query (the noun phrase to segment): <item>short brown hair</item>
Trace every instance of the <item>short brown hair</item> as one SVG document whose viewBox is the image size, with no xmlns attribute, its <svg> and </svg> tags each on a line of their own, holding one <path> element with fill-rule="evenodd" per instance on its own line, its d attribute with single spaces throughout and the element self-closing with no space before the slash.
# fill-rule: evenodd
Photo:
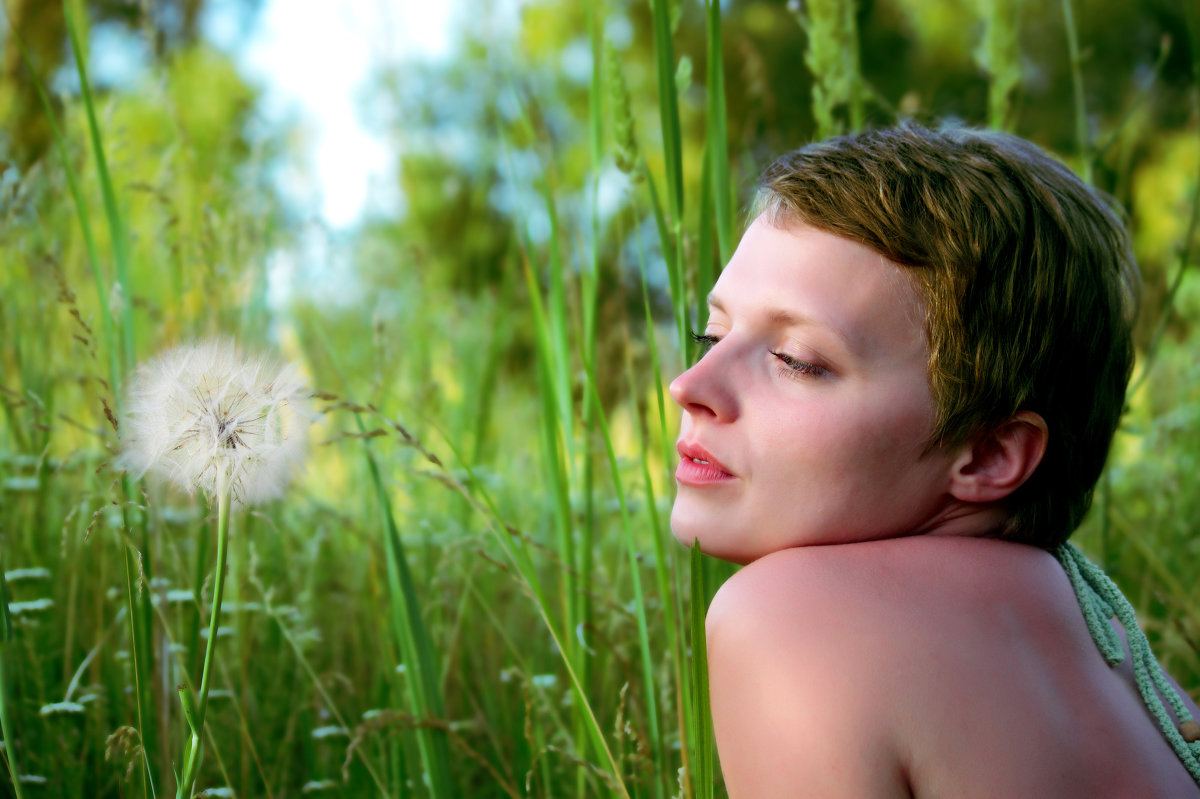
<svg viewBox="0 0 1200 799">
<path fill-rule="evenodd" d="M 930 355 L 929 378 L 937 411 L 930 446 L 958 447 L 1024 409 L 1041 414 L 1050 430 L 1045 458 L 1031 478 L 1008 499 L 1010 518 L 1000 536 L 1052 549 L 1070 537 L 1088 509 L 1124 405 L 1133 357 L 1131 330 L 1141 284 L 1127 232 L 1113 202 L 1032 143 L 1008 134 L 954 127 L 933 130 L 909 123 L 815 143 L 778 158 L 763 174 L 757 210 L 777 226 L 797 221 L 866 245 L 896 264 L 909 267 L 926 305 Z"/>
</svg>

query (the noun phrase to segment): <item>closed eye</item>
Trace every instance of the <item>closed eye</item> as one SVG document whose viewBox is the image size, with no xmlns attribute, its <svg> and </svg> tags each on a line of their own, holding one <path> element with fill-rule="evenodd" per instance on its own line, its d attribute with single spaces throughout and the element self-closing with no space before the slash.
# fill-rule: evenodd
<svg viewBox="0 0 1200 799">
<path fill-rule="evenodd" d="M 795 379 L 802 377 L 821 377 L 829 374 L 828 370 L 823 367 L 796 358 L 786 353 L 770 350 L 771 354 L 777 358 L 782 364 L 778 371 L 783 376 Z"/>
<path fill-rule="evenodd" d="M 720 340 L 718 337 L 708 334 L 702 334 L 692 331 L 690 334 L 693 341 L 699 345 L 699 356 L 702 356 Z"/>
</svg>

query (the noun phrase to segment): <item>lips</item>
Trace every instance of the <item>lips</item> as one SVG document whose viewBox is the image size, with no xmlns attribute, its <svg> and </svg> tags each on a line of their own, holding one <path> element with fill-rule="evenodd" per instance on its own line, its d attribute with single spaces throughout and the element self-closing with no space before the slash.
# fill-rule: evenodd
<svg viewBox="0 0 1200 799">
<path fill-rule="evenodd" d="M 690 442 L 680 441 L 677 445 L 680 461 L 675 475 L 678 482 L 685 485 L 696 486 L 713 485 L 736 479 L 734 475 L 709 452 L 697 444 Z"/>
</svg>

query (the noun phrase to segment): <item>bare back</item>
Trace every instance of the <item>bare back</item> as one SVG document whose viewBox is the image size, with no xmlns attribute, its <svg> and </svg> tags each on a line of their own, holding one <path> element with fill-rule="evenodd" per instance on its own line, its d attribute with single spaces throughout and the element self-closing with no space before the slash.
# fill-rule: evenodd
<svg viewBox="0 0 1200 799">
<path fill-rule="evenodd" d="M 709 616 L 710 676 L 714 722 L 731 797 L 918 797 L 922 799 L 987 797 L 1200 798 L 1200 790 L 1160 733 L 1125 669 L 1109 668 L 1093 643 L 1064 572 L 1049 554 L 1035 548 L 989 540 L 928 536 L 780 551 L 760 559 L 734 576 L 715 597 Z"/>
</svg>

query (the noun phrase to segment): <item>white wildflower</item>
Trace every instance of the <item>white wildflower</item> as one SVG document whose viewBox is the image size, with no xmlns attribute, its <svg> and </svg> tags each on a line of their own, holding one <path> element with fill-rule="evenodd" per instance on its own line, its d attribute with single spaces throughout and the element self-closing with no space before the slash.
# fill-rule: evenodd
<svg viewBox="0 0 1200 799">
<path fill-rule="evenodd" d="M 534 687 L 543 688 L 553 688 L 557 683 L 557 676 L 554 674 L 539 674 L 533 676 L 531 679 L 531 683 Z"/>
<path fill-rule="evenodd" d="M 34 600 L 14 602 L 9 602 L 9 613 L 14 616 L 30 613 L 35 613 L 50 610 L 54 605 L 53 599 L 47 598 L 40 598 Z"/>
<path fill-rule="evenodd" d="M 263 358 L 246 358 L 230 340 L 220 340 L 176 348 L 139 367 L 131 383 L 122 428 L 123 464 L 139 478 L 149 471 L 155 471 L 191 493 L 198 488 L 212 496 L 223 472 L 237 501 L 250 504 L 277 497 L 300 465 L 307 435 L 306 396 L 301 381 L 290 366 L 279 367 Z"/>
<path fill-rule="evenodd" d="M 21 581 L 44 580 L 51 578 L 51 572 L 47 569 L 43 567 L 36 567 L 34 568 L 20 568 L 9 570 L 5 572 L 5 579 L 9 584 Z"/>
<path fill-rule="evenodd" d="M 303 785 L 301 789 L 302 793 L 314 793 L 329 790 L 334 790 L 339 787 L 339 783 L 327 779 L 318 781 L 314 780 L 310 780 Z"/>
<path fill-rule="evenodd" d="M 39 479 L 35 476 L 14 476 L 4 479 L 3 484 L 4 488 L 13 492 L 32 492 L 38 490 L 39 486 Z"/>
<path fill-rule="evenodd" d="M 217 637 L 222 638 L 233 637 L 235 633 L 234 628 L 227 626 L 219 626 L 216 632 Z M 200 632 L 200 638 L 208 639 L 211 634 L 208 629 L 202 629 Z"/>
<path fill-rule="evenodd" d="M 348 728 L 340 726 L 329 725 L 320 727 L 312 730 L 311 734 L 314 739 L 323 739 L 333 737 L 349 737 L 350 735 Z"/>
</svg>

